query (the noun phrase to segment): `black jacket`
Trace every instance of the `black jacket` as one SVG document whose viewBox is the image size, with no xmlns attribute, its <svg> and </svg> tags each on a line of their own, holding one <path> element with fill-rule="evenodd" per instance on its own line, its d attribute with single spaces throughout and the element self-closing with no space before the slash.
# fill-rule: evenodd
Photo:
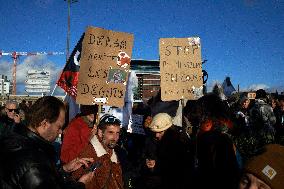
<svg viewBox="0 0 284 189">
<path fill-rule="evenodd" d="M 4 115 L 0 117 L 0 137 L 4 136 L 8 134 L 13 131 L 14 128 L 16 124 L 13 119 L 10 118 L 6 115 Z"/>
<path fill-rule="evenodd" d="M 193 185 L 192 180 L 192 169 L 193 153 L 190 149 L 190 142 L 189 138 L 183 136 L 184 134 L 179 127 L 173 126 L 165 131 L 164 135 L 160 141 L 157 141 L 149 139 L 146 140 L 146 144 L 144 150 L 144 155 L 146 159 L 152 159 L 156 160 L 156 164 L 153 170 L 142 170 L 142 176 L 145 176 L 146 179 L 140 188 L 156 188 L 169 189 L 171 188 L 176 189 L 180 189 L 189 188 Z"/>
<path fill-rule="evenodd" d="M 239 175 L 239 169 L 234 149 L 234 145 L 230 137 L 226 134 L 216 130 L 211 130 L 213 131 L 208 131 L 198 136 L 197 143 L 197 150 L 198 166 L 199 164 L 198 171 L 198 178 L 197 182 L 199 183 L 198 189 L 216 188 L 226 188 L 231 189 L 236 187 L 238 181 Z"/>
<path fill-rule="evenodd" d="M 52 144 L 45 140 L 41 137 L 25 127 L 18 127 L 14 129 L 14 132 L 9 135 L 2 138 L 0 142 L 1 161 L 0 162 L 0 173 L 2 188 L 6 187 L 16 189 L 49 189 L 72 188 L 84 188 L 84 183 L 76 183 L 70 180 L 67 180 L 57 169 L 55 165 L 55 152 Z"/>
</svg>

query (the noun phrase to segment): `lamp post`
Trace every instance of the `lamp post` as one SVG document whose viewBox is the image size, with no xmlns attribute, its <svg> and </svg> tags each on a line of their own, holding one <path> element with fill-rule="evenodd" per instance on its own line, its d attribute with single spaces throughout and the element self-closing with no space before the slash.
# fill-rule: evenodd
<svg viewBox="0 0 284 189">
<path fill-rule="evenodd" d="M 66 62 L 68 61 L 69 55 L 70 38 L 70 11 L 71 3 L 74 3 L 79 1 L 77 0 L 65 0 L 63 1 L 67 1 L 68 11 L 68 16 L 67 20 L 68 18 L 67 22 L 68 22 L 67 29 L 67 33 L 66 48 Z"/>
</svg>

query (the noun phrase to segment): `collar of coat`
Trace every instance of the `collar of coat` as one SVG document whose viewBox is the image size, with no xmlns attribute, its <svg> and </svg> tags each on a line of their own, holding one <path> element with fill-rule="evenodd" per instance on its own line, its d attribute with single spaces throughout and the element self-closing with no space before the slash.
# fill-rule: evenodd
<svg viewBox="0 0 284 189">
<path fill-rule="evenodd" d="M 92 145 L 98 157 L 100 157 L 106 154 L 108 154 L 104 147 L 103 147 L 101 143 L 98 139 L 96 135 L 94 136 L 93 136 L 90 142 Z M 111 161 L 115 163 L 118 163 L 117 158 L 117 156 L 114 150 L 112 148 L 112 152 Z"/>
</svg>

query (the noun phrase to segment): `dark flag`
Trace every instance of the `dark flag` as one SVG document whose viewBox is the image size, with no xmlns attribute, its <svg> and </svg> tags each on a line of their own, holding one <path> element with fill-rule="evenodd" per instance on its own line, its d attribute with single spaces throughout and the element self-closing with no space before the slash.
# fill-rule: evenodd
<svg viewBox="0 0 284 189">
<path fill-rule="evenodd" d="M 81 52 L 82 48 L 82 44 L 84 36 L 84 32 L 83 34 L 73 50 L 64 68 L 58 81 L 57 80 L 57 85 L 59 86 L 71 96 L 74 98 L 76 98 L 77 94 L 77 88 L 79 72 L 80 64 Z"/>
</svg>

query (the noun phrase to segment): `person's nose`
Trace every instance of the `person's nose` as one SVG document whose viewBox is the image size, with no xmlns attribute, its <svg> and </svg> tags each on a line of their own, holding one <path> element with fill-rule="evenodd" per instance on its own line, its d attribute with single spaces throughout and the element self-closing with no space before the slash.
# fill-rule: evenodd
<svg viewBox="0 0 284 189">
<path fill-rule="evenodd" d="M 63 130 L 61 129 L 59 129 L 59 133 L 57 134 L 61 135 L 63 132 Z"/>
<path fill-rule="evenodd" d="M 117 141 L 119 140 L 119 134 L 115 134 L 114 136 L 114 140 Z"/>
<path fill-rule="evenodd" d="M 155 136 L 156 138 L 160 138 L 160 133 L 156 133 Z"/>
</svg>

